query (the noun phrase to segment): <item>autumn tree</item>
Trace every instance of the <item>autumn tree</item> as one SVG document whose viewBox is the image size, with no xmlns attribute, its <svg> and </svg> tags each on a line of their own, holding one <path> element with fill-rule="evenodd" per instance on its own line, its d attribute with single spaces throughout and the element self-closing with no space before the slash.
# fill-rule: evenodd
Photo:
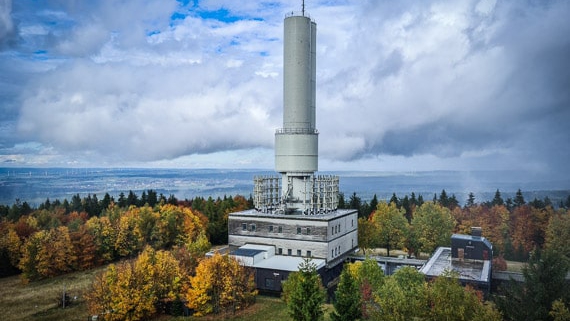
<svg viewBox="0 0 570 321">
<path fill-rule="evenodd" d="M 41 246 L 37 255 L 37 270 L 42 277 L 47 277 L 59 275 L 72 271 L 77 258 L 73 249 L 68 229 L 66 226 L 61 226 L 56 229 L 49 230 L 47 233 L 43 243 Z"/>
<path fill-rule="evenodd" d="M 158 211 L 159 213 L 158 229 L 162 239 L 162 243 L 165 248 L 169 248 L 175 245 L 180 245 L 194 241 L 200 233 L 206 230 L 207 223 L 207 219 L 202 215 L 194 213 L 190 208 L 172 205 L 170 204 L 166 204 L 159 207 Z"/>
<path fill-rule="evenodd" d="M 283 284 L 283 292 L 282 297 L 287 306 L 288 313 L 294 321 L 314 321 L 323 320 L 324 316 L 323 306 L 326 294 L 322 285 L 320 277 L 316 269 L 316 265 L 307 258 L 299 266 L 299 270 L 291 273 Z"/>
<path fill-rule="evenodd" d="M 0 267 L 3 271 L 7 271 L 15 269 L 18 265 L 20 260 L 20 253 L 21 241 L 16 232 L 13 228 L 12 224 L 7 224 L 3 226 L 0 223 Z M 2 272 L 0 276 L 4 276 Z"/>
<path fill-rule="evenodd" d="M 376 260 L 367 257 L 364 261 L 358 261 L 351 264 L 347 264 L 347 270 L 351 273 L 357 284 L 358 288 L 358 292 L 355 292 L 353 295 L 360 298 L 360 314 L 363 319 L 369 318 L 369 312 L 376 309 L 376 303 L 374 297 L 376 293 L 384 283 L 384 273 L 376 261 Z"/>
<path fill-rule="evenodd" d="M 502 317 L 498 310 L 492 304 L 484 302 L 481 294 L 469 286 L 463 287 L 458 280 L 458 274 L 453 272 L 446 271 L 429 284 L 428 291 L 428 305 L 430 308 L 428 312 L 428 320 L 468 320 L 491 321 L 501 321 Z"/>
<path fill-rule="evenodd" d="M 366 250 L 373 248 L 375 246 L 374 242 L 375 236 L 377 233 L 376 225 L 372 221 L 367 218 L 362 217 L 358 219 L 358 243 L 360 250 L 361 248 L 363 252 L 366 256 Z"/>
<path fill-rule="evenodd" d="M 119 256 L 124 257 L 131 257 L 137 254 L 144 246 L 142 233 L 137 227 L 137 217 L 138 211 L 132 208 L 126 212 L 118 219 L 116 224 L 114 227 L 116 234 L 114 249 Z"/>
<path fill-rule="evenodd" d="M 380 202 L 377 206 L 376 211 L 373 212 L 371 219 L 376 228 L 376 233 L 373 238 L 374 242 L 377 246 L 386 248 L 387 252 L 387 256 L 390 256 L 390 249 L 403 247 L 403 244 L 408 226 L 408 223 L 405 217 L 405 209 L 398 209 L 397 205 L 393 203 Z"/>
<path fill-rule="evenodd" d="M 95 237 L 87 230 L 86 225 L 81 225 L 78 230 L 70 233 L 70 238 L 72 247 L 76 257 L 76 260 L 74 268 L 76 270 L 86 270 L 92 268 L 98 264 L 97 253 L 97 248 L 95 242 Z"/>
<path fill-rule="evenodd" d="M 96 258 L 95 256 L 96 265 L 97 265 L 115 260 L 116 254 L 115 248 L 116 234 L 108 217 L 104 216 L 102 217 L 91 217 L 85 224 L 86 232 L 93 236 L 93 240 L 95 245 Z"/>
<path fill-rule="evenodd" d="M 22 271 L 22 281 L 27 282 L 61 274 L 72 270 L 76 259 L 67 227 L 62 226 L 56 229 L 39 231 L 33 234 L 27 239 L 22 248 L 22 256 L 18 266 Z"/>
<path fill-rule="evenodd" d="M 464 320 L 501 321 L 501 315 L 493 305 L 484 301 L 482 295 L 468 286 L 464 287 L 458 282 L 457 275 L 451 272 L 446 272 L 441 276 L 430 282 L 425 282 L 425 276 L 412 267 L 404 267 L 391 276 L 386 278 L 385 282 L 376 294 L 377 309 L 373 311 L 373 319 L 398 321 L 413 320 Z"/>
<path fill-rule="evenodd" d="M 455 225 L 454 220 L 449 209 L 433 202 L 424 202 L 416 211 L 412 220 L 412 225 L 417 236 L 421 251 L 429 253 L 433 252 L 438 246 L 442 246 L 449 245 L 452 232 Z"/>
<path fill-rule="evenodd" d="M 559 299 L 554 302 L 550 311 L 549 310 L 549 315 L 552 319 L 554 321 L 570 321 L 570 310 L 564 302 L 564 301 Z"/>
<path fill-rule="evenodd" d="M 222 312 L 235 312 L 236 310 L 245 308 L 252 304 L 257 293 L 255 286 L 253 271 L 249 268 L 242 265 L 235 259 L 227 255 L 222 255 L 217 253 L 210 257 L 205 259 L 200 262 L 197 267 L 195 276 L 190 277 L 190 285 L 184 292 L 184 297 L 186 300 L 188 307 L 195 310 L 197 316 L 206 315 L 211 313 L 218 314 Z"/>
<path fill-rule="evenodd" d="M 427 306 L 427 299 L 428 295 L 425 277 L 415 269 L 411 267 L 403 267 L 397 271 L 391 276 L 386 278 L 382 285 L 378 290 L 375 297 L 376 309 L 370 311 L 372 317 L 377 320 L 400 321 L 412 320 L 416 318 L 421 319 L 428 315 Z"/>
<path fill-rule="evenodd" d="M 563 255 L 570 260 L 570 210 L 559 210 L 559 212 L 553 215 L 550 219 L 550 221 L 546 230 L 546 239 L 545 248 L 557 252 Z"/>
<path fill-rule="evenodd" d="M 193 242 L 184 244 L 180 246 L 173 246 L 172 252 L 179 261 L 182 268 L 186 271 L 191 275 L 195 274 L 195 270 L 200 261 L 210 249 L 211 245 L 204 230 Z"/>
<path fill-rule="evenodd" d="M 185 275 L 180 268 L 177 260 L 168 251 L 156 251 L 149 246 L 134 260 L 128 260 L 116 265 L 112 264 L 103 272 L 96 276 L 86 297 L 90 314 L 104 314 L 105 320 L 124 320 L 133 321 L 147 319 L 156 313 L 163 303 L 178 299 Z"/>
</svg>

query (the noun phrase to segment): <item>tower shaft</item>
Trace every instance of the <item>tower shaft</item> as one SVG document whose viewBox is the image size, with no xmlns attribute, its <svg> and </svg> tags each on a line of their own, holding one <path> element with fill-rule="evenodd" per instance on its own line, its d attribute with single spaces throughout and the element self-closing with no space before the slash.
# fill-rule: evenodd
<svg viewBox="0 0 570 321">
<path fill-rule="evenodd" d="M 314 173 L 318 170 L 318 133 L 316 125 L 316 24 L 310 18 L 303 15 L 293 15 L 286 18 L 284 24 L 284 69 L 283 128 L 277 130 L 275 137 L 275 163 L 276 171 L 282 174 L 282 181 L 283 187 L 282 198 L 291 210 L 306 209 L 307 192 L 311 190 L 310 182 Z"/>
</svg>

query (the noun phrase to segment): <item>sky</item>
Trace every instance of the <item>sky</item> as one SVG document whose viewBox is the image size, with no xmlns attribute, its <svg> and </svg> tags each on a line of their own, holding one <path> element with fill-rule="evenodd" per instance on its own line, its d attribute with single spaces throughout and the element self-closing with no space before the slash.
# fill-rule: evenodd
<svg viewBox="0 0 570 321">
<path fill-rule="evenodd" d="M 301 0 L 203 0 L 199 1 L 151 0 L 0 0 L 0 167 L 165 167 L 188 168 L 274 168 L 274 131 L 282 126 L 283 20 L 287 13 L 301 10 Z M 319 132 L 319 170 L 419 171 L 430 170 L 514 170 L 570 180 L 570 0 L 385 1 L 371 0 L 306 0 L 306 11 L 317 24 L 317 128 Z"/>
</svg>

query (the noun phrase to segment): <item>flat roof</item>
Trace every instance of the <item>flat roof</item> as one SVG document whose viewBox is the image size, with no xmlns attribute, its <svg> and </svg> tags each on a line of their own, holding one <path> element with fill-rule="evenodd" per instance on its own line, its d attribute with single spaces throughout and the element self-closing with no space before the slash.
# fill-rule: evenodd
<svg viewBox="0 0 570 321">
<path fill-rule="evenodd" d="M 252 265 L 245 264 L 248 266 L 258 268 L 293 272 L 298 270 L 299 265 L 305 260 L 305 257 L 284 255 L 271 255 L 273 253 L 270 253 L 270 257 L 263 259 Z M 247 244 L 237 249 L 232 251 L 229 254 L 239 259 L 239 257 L 253 257 L 258 254 L 264 252 L 273 252 L 271 250 L 273 246 L 253 244 Z M 322 259 L 311 258 L 311 261 L 316 265 L 316 269 L 318 270 L 326 265 L 326 261 Z"/>
<path fill-rule="evenodd" d="M 301 257 L 293 256 L 288 256 L 276 255 L 266 259 L 265 259 L 254 265 L 253 267 L 258 268 L 277 270 L 288 271 L 293 272 L 298 270 L 299 265 L 303 262 L 305 258 Z M 310 259 L 316 266 L 317 270 L 325 266 L 325 260 L 321 259 Z"/>
<path fill-rule="evenodd" d="M 491 277 L 490 272 L 490 260 L 464 260 L 452 259 L 451 254 L 451 248 L 447 247 L 439 247 L 434 254 L 419 271 L 428 276 L 439 276 L 446 270 L 458 272 L 460 280 L 476 281 L 481 282 L 489 282 Z"/>
</svg>

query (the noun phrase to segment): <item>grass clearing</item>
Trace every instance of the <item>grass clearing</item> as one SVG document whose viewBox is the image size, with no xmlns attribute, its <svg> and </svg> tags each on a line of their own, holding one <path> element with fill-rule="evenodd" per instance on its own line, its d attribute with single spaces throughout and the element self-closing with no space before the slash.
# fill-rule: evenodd
<svg viewBox="0 0 570 321">
<path fill-rule="evenodd" d="M 90 286 L 95 274 L 105 269 L 107 267 L 100 267 L 93 270 L 72 273 L 44 280 L 23 284 L 18 276 L 0 278 L 0 320 L 18 321 L 23 320 L 60 321 L 73 321 L 78 320 L 85 321 L 89 315 L 86 304 L 83 298 L 83 294 Z M 202 317 L 175 317 L 163 315 L 154 319 L 161 321 L 206 321 L 219 320 L 248 321 L 291 320 L 288 315 L 286 305 L 279 297 L 263 296 L 257 296 L 256 303 L 247 309 L 234 314 L 220 315 L 210 315 Z M 72 299 L 72 305 L 64 309 L 58 307 L 58 300 L 62 295 L 64 284 L 68 294 Z M 330 320 L 330 314 L 333 310 L 333 306 L 325 303 L 325 321 Z"/>
<path fill-rule="evenodd" d="M 72 273 L 27 284 L 23 284 L 18 276 L 9 277 L 0 279 L 0 320 L 11 320 L 15 321 L 24 320 L 86 320 L 88 313 L 83 297 L 83 293 L 89 288 L 95 274 L 106 268 L 104 266 L 93 270 Z M 59 300 L 62 296 L 64 287 L 71 298 L 72 303 L 68 308 L 64 309 L 58 307 Z"/>
</svg>

